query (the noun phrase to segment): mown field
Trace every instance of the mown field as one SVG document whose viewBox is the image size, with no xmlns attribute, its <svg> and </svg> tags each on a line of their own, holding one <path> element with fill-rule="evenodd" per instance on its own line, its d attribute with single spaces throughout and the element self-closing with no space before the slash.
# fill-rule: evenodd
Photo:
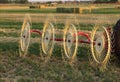
<svg viewBox="0 0 120 82">
<path fill-rule="evenodd" d="M 94 63 L 90 63 L 89 58 L 91 54 L 90 47 L 90 45 L 86 44 L 82 44 L 79 47 L 77 55 L 77 59 L 75 63 L 72 66 L 70 65 L 62 59 L 62 55 L 64 55 L 63 46 L 59 44 L 61 43 L 56 43 L 53 52 L 52 56 L 49 62 L 45 64 L 41 59 L 39 54 L 43 54 L 41 50 L 41 36 L 34 34 L 31 35 L 31 41 L 27 56 L 25 58 L 19 57 L 19 42 L 20 32 L 24 17 L 25 13 L 30 13 L 32 21 L 32 25 L 31 29 L 37 29 L 42 31 L 44 24 L 44 23 L 49 16 L 47 13 L 55 13 L 53 14 L 56 20 L 55 27 L 56 32 L 55 32 L 57 37 L 57 34 L 62 35 L 61 31 L 63 31 L 65 24 L 66 21 L 70 21 L 73 23 L 75 22 L 72 14 L 56 14 L 55 10 L 46 10 L 48 9 L 40 10 L 37 9 L 33 10 L 28 9 L 26 10 L 12 10 L 0 9 L 0 82 L 5 82 L 9 81 L 16 82 L 97 82 L 95 81 L 102 82 L 119 82 L 120 80 L 120 65 L 117 60 L 112 53 L 111 58 L 111 59 L 105 71 L 101 71 L 98 67 L 96 67 Z M 104 10 L 100 9 L 102 10 L 94 10 L 95 13 L 89 14 L 84 14 L 82 15 L 76 14 L 77 22 L 75 23 L 77 27 L 77 30 L 86 31 L 92 32 L 92 30 L 96 24 L 99 24 L 109 26 L 112 28 L 115 24 L 116 22 L 119 18 L 119 10 L 110 9 L 108 10 Z M 106 13 L 108 15 L 105 15 L 105 11 Z"/>
</svg>

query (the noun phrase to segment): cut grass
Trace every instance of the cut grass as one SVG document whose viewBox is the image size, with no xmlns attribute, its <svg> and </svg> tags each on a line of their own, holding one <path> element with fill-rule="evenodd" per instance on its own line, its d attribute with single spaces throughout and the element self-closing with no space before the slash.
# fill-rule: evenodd
<svg viewBox="0 0 120 82">
<path fill-rule="evenodd" d="M 112 63 L 106 71 L 102 72 L 97 69 L 97 67 L 94 67 L 90 65 L 88 58 L 88 54 L 90 54 L 88 51 L 89 49 L 88 45 L 79 47 L 77 55 L 78 55 L 78 59 L 73 66 L 70 66 L 69 64 L 62 61 L 62 53 L 64 56 L 64 52 L 61 52 L 61 48 L 63 48 L 63 46 L 55 45 L 55 47 L 53 53 L 49 62 L 45 64 L 42 60 L 41 60 L 39 55 L 42 54 L 40 50 L 40 45 L 39 43 L 35 43 L 30 45 L 28 53 L 26 57 L 25 58 L 19 57 L 19 50 L 18 43 L 16 42 L 9 42 L 5 43 L 4 42 L 0 43 L 0 77 L 5 78 L 13 78 L 13 80 L 16 79 L 20 82 L 25 82 L 29 81 L 29 82 L 33 81 L 48 82 L 52 81 L 53 82 L 88 82 L 92 82 L 97 80 L 99 82 L 104 81 L 102 82 L 110 81 L 108 82 L 118 81 L 120 80 L 119 77 L 120 71 L 119 66 L 116 65 L 115 62 L 112 62 Z M 17 78 L 17 77 L 22 77 L 18 79 Z M 109 78 L 110 77 L 112 78 Z"/>
<path fill-rule="evenodd" d="M 4 42 L 6 43 L 2 42 L 4 43 L 0 43 L 0 47 L 1 49 L 0 50 L 4 52 L 4 51 L 7 52 L 5 51 L 15 52 L 19 53 L 19 43 L 17 42 Z M 28 52 L 28 54 L 40 55 L 40 44 L 38 43 L 32 43 L 34 44 L 30 44 Z"/>
<path fill-rule="evenodd" d="M 30 82 L 34 80 L 42 82 L 51 82 L 49 81 L 56 82 L 88 82 L 92 82 L 97 80 L 99 82 L 104 82 L 108 81 L 111 82 L 115 81 L 119 81 L 119 77 L 120 71 L 119 67 L 114 64 L 112 66 L 111 64 L 109 69 L 104 72 L 99 71 L 98 69 L 91 67 L 88 61 L 84 60 L 84 57 L 82 60 L 75 62 L 77 63 L 73 66 L 71 66 L 67 63 L 61 62 L 63 61 L 56 57 L 51 57 L 51 61 L 49 61 L 45 66 L 43 62 L 37 57 L 39 56 L 34 56 L 32 55 L 25 58 L 18 57 L 18 54 L 13 51 L 14 52 L 9 53 L 9 51 L 5 51 L 7 52 L 1 52 L 0 57 L 2 59 L 0 63 L 0 77 L 6 78 L 10 78 L 17 79 L 17 77 L 22 77 L 18 79 L 21 82 L 26 81 L 24 82 L 30 81 Z"/>
<path fill-rule="evenodd" d="M 20 37 L 20 34 L 16 33 L 8 33 L 0 32 L 0 37 Z"/>
<path fill-rule="evenodd" d="M 11 28 L 17 29 L 21 29 L 22 23 L 22 22 L 9 21 L 0 21 L 0 28 L 8 29 L 6 28 L 10 29 L 9 28 L 13 29 Z"/>
<path fill-rule="evenodd" d="M 21 36 L 20 33 L 19 31 L 19 33 L 15 32 L 8 33 L 6 32 L 0 32 L 0 37 L 11 37 L 16 38 Z M 40 35 L 39 34 L 33 33 L 31 34 L 31 38 L 35 38 L 38 37 L 39 39 Z"/>
<path fill-rule="evenodd" d="M 12 29 L 21 29 L 23 22 L 19 22 L 11 21 L 6 22 L 8 21 L 3 21 L 1 22 L 0 20 L 0 28 L 9 29 L 9 28 Z M 40 31 L 43 27 L 43 23 L 32 23 L 32 27 L 30 28 L 35 29 L 40 29 Z"/>
<path fill-rule="evenodd" d="M 21 29 L 22 25 L 23 22 L 19 22 L 18 20 L 18 22 L 12 21 L 0 21 L 0 28 L 9 29 L 9 28 L 12 29 Z M 94 29 L 92 28 L 96 25 L 94 24 L 87 23 L 87 24 L 80 23 L 77 25 L 75 25 L 77 29 L 84 30 L 89 30 L 87 31 Z M 35 29 L 42 30 L 44 26 L 44 23 L 38 23 L 32 22 L 32 26 L 31 29 Z M 65 28 L 65 24 L 61 23 L 55 23 L 57 24 L 53 24 L 55 29 L 64 29 Z M 109 26 L 107 24 L 103 24 L 104 26 Z M 111 25 L 109 25 L 110 26 L 112 27 L 115 25 L 113 24 Z"/>
</svg>

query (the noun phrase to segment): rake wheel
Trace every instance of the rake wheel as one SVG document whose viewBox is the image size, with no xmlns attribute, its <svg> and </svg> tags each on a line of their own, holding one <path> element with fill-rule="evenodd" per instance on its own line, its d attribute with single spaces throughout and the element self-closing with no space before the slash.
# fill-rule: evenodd
<svg viewBox="0 0 120 82">
<path fill-rule="evenodd" d="M 110 36 L 106 28 L 105 27 L 101 27 L 97 26 L 93 31 L 91 39 L 92 40 L 91 43 L 91 48 L 92 56 L 95 62 L 100 65 L 106 67 L 106 65 L 110 57 L 111 45 L 110 40 Z"/>
<path fill-rule="evenodd" d="M 45 56 L 41 55 L 45 58 L 47 58 L 47 59 L 45 59 L 45 60 L 46 62 L 48 58 L 51 58 L 49 57 L 51 56 L 54 46 L 55 42 L 54 41 L 55 36 L 54 35 L 54 27 L 52 23 L 46 22 L 43 29 L 42 36 L 42 50 L 45 55 L 43 55 Z"/>
<path fill-rule="evenodd" d="M 72 63 L 76 56 L 77 51 L 78 47 L 78 36 L 76 28 L 73 24 L 69 24 L 71 25 L 66 25 L 64 32 L 63 40 L 63 44 L 65 55 L 70 62 L 71 63 Z"/>
<path fill-rule="evenodd" d="M 31 19 L 29 15 L 25 15 L 24 21 L 21 29 L 20 43 L 20 47 L 19 50 L 20 56 L 24 56 L 25 57 L 27 53 L 30 41 L 30 27 L 32 26 L 31 21 Z"/>
</svg>

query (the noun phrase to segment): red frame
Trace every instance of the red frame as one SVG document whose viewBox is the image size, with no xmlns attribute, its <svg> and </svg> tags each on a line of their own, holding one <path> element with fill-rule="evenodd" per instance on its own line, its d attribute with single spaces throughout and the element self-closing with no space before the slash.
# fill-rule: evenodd
<svg viewBox="0 0 120 82">
<path fill-rule="evenodd" d="M 91 43 L 91 39 L 90 38 L 89 33 L 81 32 L 79 31 L 77 32 L 78 36 L 83 36 L 88 39 L 86 40 L 88 41 L 82 40 L 78 40 L 79 43 L 85 43 L 90 44 Z M 41 37 L 42 33 L 42 32 L 38 30 L 30 30 L 31 33 L 36 33 L 40 35 Z M 56 38 L 53 40 L 57 41 L 63 41 L 63 39 L 61 38 Z M 75 34 L 74 36 L 76 36 Z M 52 40 L 54 39 L 50 39 Z"/>
</svg>

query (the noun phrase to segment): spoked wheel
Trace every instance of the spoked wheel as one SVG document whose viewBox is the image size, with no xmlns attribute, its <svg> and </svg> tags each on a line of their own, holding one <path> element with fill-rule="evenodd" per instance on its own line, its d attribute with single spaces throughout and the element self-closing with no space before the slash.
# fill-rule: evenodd
<svg viewBox="0 0 120 82">
<path fill-rule="evenodd" d="M 71 25 L 67 25 L 64 31 L 63 42 L 63 44 L 65 55 L 69 62 L 72 63 L 74 60 L 75 59 L 78 47 L 78 37 L 76 28 L 72 23 Z"/>
<path fill-rule="evenodd" d="M 29 15 L 25 15 L 24 21 L 22 26 L 20 40 L 20 46 L 19 50 L 20 56 L 24 56 L 25 57 L 27 53 L 30 41 L 30 27 L 32 26 L 30 16 Z"/>
<path fill-rule="evenodd" d="M 44 54 L 44 55 L 41 56 L 45 59 L 45 62 L 48 61 L 48 60 L 51 56 L 54 46 L 55 41 L 54 43 L 54 36 L 55 38 L 54 33 L 54 27 L 52 23 L 49 23 L 47 22 L 44 27 L 43 29 L 42 38 L 42 50 Z"/>
<path fill-rule="evenodd" d="M 104 27 L 96 27 L 93 31 L 91 39 L 92 40 L 91 45 L 91 49 L 93 58 L 95 62 L 101 66 L 107 67 L 106 66 L 107 62 L 109 61 L 110 55 L 111 46 L 110 41 L 110 36 L 106 28 Z"/>
</svg>

